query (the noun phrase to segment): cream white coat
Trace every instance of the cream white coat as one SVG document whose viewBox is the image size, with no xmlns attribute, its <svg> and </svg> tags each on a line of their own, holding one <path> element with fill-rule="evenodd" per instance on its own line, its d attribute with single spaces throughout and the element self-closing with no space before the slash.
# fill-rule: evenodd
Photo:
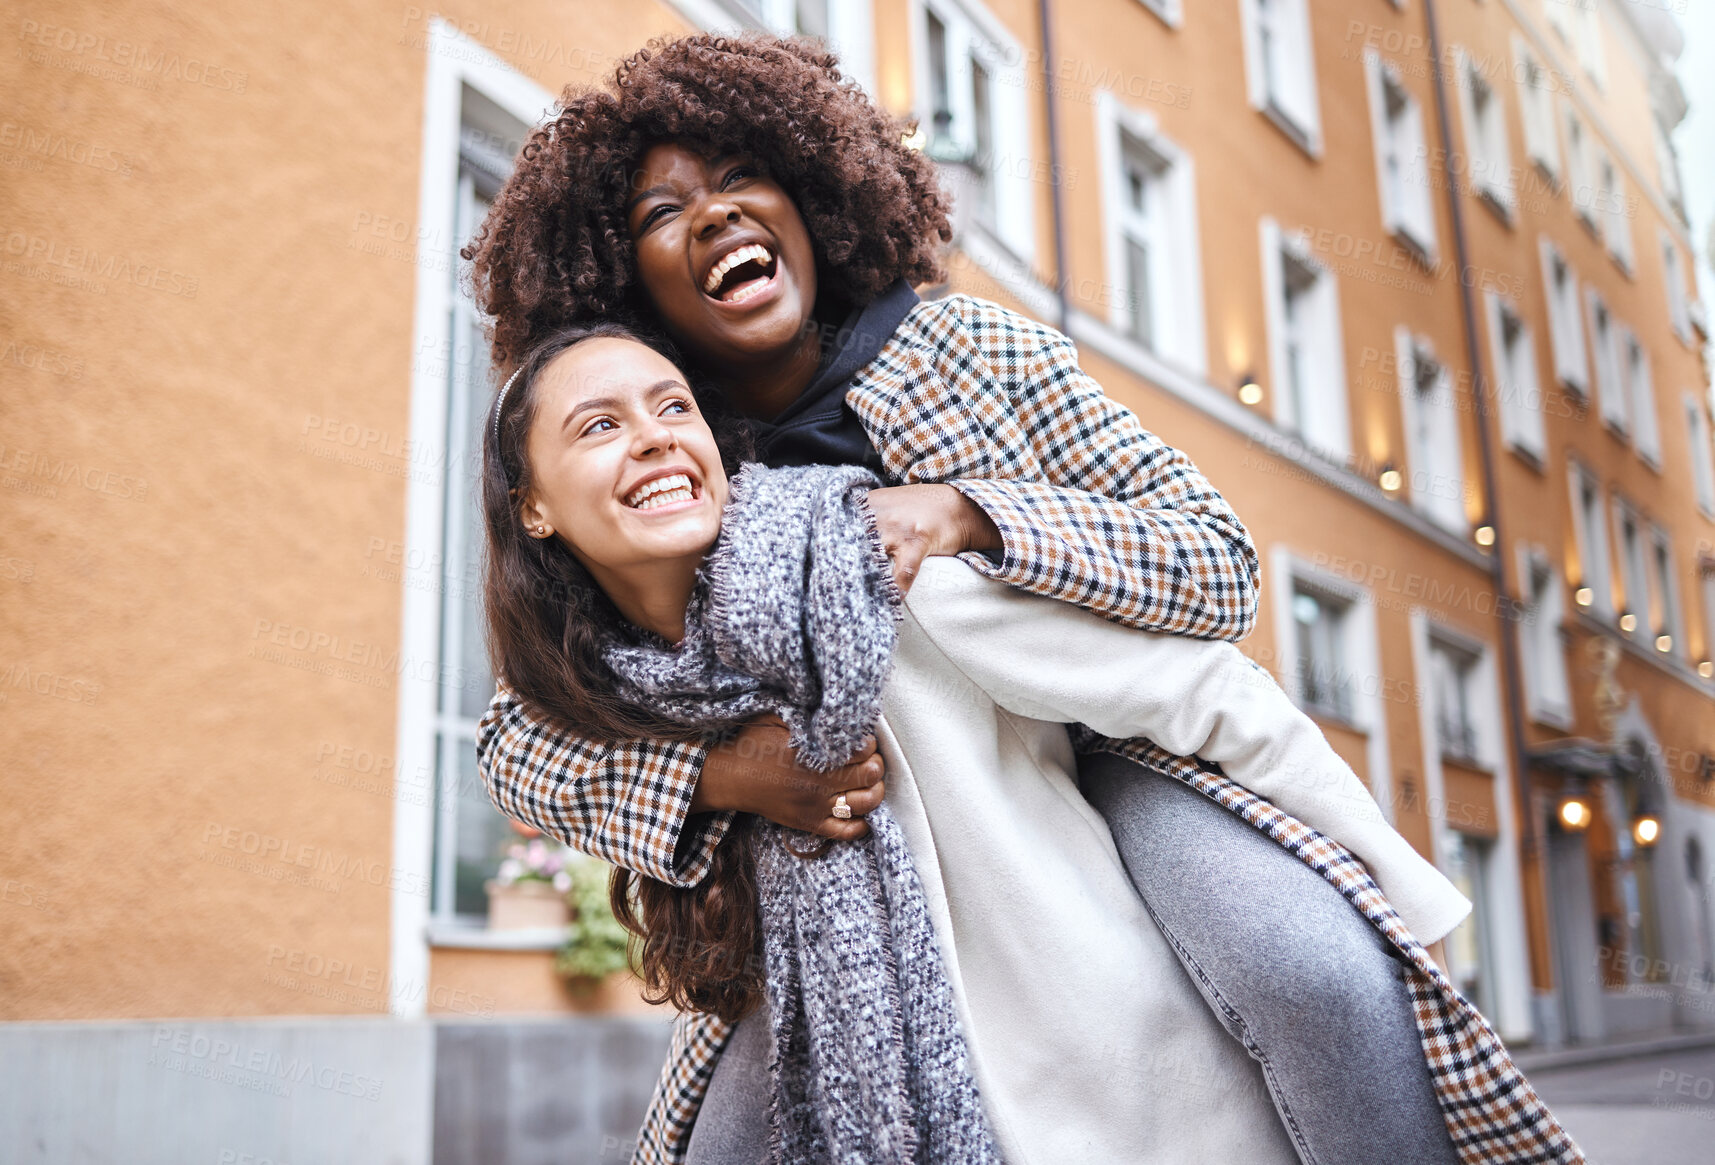
<svg viewBox="0 0 1715 1165">
<path fill-rule="evenodd" d="M 1066 724 L 1081 723 L 1115 739 L 1144 735 L 1172 753 L 1217 761 L 1231 778 L 1356 852 L 1420 942 L 1439 940 L 1468 913 L 1471 904 L 1394 830 L 1357 777 L 1283 691 L 1232 644 L 1142 632 L 984 577 L 956 558 L 930 558 L 910 591 L 877 736 L 889 773 L 888 798 L 922 876 L 988 1111 L 1008 1165 L 1136 1165 L 1207 1161 L 1292 1164 L 1298 1160 L 1263 1085 L 1260 1070 L 1216 1020 L 1136 896 L 1104 821 L 1080 795 Z"/>
</svg>

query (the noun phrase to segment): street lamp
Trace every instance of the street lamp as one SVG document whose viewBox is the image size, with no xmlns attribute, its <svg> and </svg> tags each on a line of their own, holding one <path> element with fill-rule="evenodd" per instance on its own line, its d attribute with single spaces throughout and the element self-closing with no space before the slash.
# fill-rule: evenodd
<svg viewBox="0 0 1715 1165">
<path fill-rule="evenodd" d="M 1570 793 L 1561 800 L 1558 810 L 1558 818 L 1562 827 L 1571 832 L 1582 832 L 1589 826 L 1591 818 L 1590 806 L 1581 793 Z"/>
<path fill-rule="evenodd" d="M 1637 845 L 1641 847 L 1652 847 L 1659 838 L 1660 830 L 1660 821 L 1654 815 L 1646 813 L 1638 817 L 1634 822 L 1632 828 L 1632 836 Z"/>
</svg>

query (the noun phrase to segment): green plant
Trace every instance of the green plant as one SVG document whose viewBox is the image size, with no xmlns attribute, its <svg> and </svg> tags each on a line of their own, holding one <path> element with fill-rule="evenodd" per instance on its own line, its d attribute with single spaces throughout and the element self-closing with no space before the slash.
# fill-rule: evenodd
<svg viewBox="0 0 1715 1165">
<path fill-rule="evenodd" d="M 574 852 L 565 860 L 564 871 L 571 877 L 566 896 L 573 912 L 567 940 L 556 956 L 556 971 L 576 986 L 591 987 L 609 974 L 630 968 L 627 934 L 612 914 L 608 896 L 609 864 Z"/>
</svg>

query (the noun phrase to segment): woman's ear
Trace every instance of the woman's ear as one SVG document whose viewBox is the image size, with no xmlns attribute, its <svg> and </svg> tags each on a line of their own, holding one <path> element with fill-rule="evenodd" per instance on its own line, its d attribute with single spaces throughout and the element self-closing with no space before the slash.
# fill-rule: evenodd
<svg viewBox="0 0 1715 1165">
<path fill-rule="evenodd" d="M 519 518 L 527 533 L 538 538 L 545 538 L 552 535 L 553 528 L 532 490 L 520 504 L 518 510 Z"/>
</svg>

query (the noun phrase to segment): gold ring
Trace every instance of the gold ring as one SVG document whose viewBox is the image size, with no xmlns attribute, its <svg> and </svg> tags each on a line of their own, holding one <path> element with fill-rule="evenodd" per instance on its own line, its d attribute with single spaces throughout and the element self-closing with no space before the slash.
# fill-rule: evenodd
<svg viewBox="0 0 1715 1165">
<path fill-rule="evenodd" d="M 843 820 L 849 819 L 854 815 L 845 795 L 841 794 L 836 799 L 832 809 L 832 817 Z"/>
</svg>

